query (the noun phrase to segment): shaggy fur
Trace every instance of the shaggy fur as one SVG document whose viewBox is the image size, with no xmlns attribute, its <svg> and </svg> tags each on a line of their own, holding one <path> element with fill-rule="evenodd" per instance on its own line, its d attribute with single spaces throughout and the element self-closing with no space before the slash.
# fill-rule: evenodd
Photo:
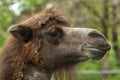
<svg viewBox="0 0 120 80">
<path fill-rule="evenodd" d="M 41 36 L 40 30 L 44 31 L 44 29 L 50 26 L 55 25 L 59 25 L 70 26 L 70 25 L 66 19 L 57 11 L 56 10 L 55 8 L 50 8 L 52 9 L 47 9 L 37 14 L 32 17 L 31 17 L 23 22 L 22 22 L 18 24 L 17 25 L 25 27 L 30 27 L 34 32 L 33 34 L 28 35 L 26 33 L 26 37 L 27 37 L 24 41 L 26 42 L 22 42 L 22 41 L 17 39 L 13 36 L 10 36 L 8 40 L 6 41 L 2 54 L 0 58 L 0 80 L 23 80 L 23 79 L 23 75 L 24 76 L 26 75 L 24 69 L 28 68 L 25 66 L 34 65 L 38 65 L 39 67 L 50 68 L 54 68 L 54 64 L 48 63 L 45 57 L 44 50 L 40 50 L 41 46 L 42 46 L 41 41 L 42 40 L 38 40 L 40 39 L 35 37 L 37 36 L 41 37 L 40 34 Z M 59 70 L 61 71 L 57 72 L 57 77 L 59 73 L 62 77 L 63 70 Z M 31 39 L 28 39 L 32 37 L 30 36 L 32 35 L 36 38 L 28 42 Z M 67 72 L 68 76 L 70 73 L 74 71 L 69 71 L 69 68 Z M 24 80 L 35 80 L 33 79 L 26 79 L 30 77 L 28 77 Z M 54 71 L 48 71 L 48 73 L 52 73 Z M 41 51 L 40 54 L 38 54 L 39 50 Z M 48 78 L 51 76 L 52 75 L 48 75 Z M 35 42 L 40 42 L 38 43 L 33 43 Z M 42 78 L 42 76 L 40 80 L 43 80 Z M 47 78 L 45 75 L 44 78 Z M 44 79 L 44 80 L 48 80 L 49 79 Z M 16 37 L 18 36 L 16 35 L 15 35 Z M 29 43 L 24 43 L 27 42 Z M 41 75 L 42 75 L 41 73 L 40 77 Z"/>
</svg>

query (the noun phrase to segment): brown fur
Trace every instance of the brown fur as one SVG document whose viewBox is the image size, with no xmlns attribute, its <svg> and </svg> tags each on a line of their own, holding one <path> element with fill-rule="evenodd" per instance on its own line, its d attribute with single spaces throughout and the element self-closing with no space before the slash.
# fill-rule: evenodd
<svg viewBox="0 0 120 80">
<path fill-rule="evenodd" d="M 3 50 L 2 55 L 0 58 L 1 63 L 0 64 L 0 80 L 23 80 L 24 70 L 25 64 L 30 61 L 35 63 L 39 65 L 39 66 L 43 66 L 45 67 L 47 62 L 44 62 L 48 60 L 45 60 L 44 50 L 43 49 L 43 53 L 41 49 L 41 54 L 38 55 L 37 53 L 38 49 L 37 50 L 36 44 L 39 44 L 39 46 L 42 46 L 40 41 L 39 40 L 40 44 L 38 43 L 32 43 L 32 41 L 26 44 L 22 43 L 24 42 L 19 41 L 15 38 L 12 36 L 6 41 L 6 45 L 5 45 Z M 48 26 L 54 25 L 58 25 L 59 22 L 59 25 L 70 26 L 70 25 L 66 19 L 57 11 L 56 10 L 55 8 L 50 8 L 52 9 L 47 9 L 37 14 L 32 17 L 31 17 L 25 21 L 18 24 L 18 25 L 21 24 L 26 26 L 30 26 L 32 29 L 36 31 L 36 34 L 35 32 L 34 36 L 38 36 L 37 32 L 41 31 L 40 30 L 39 28 L 44 28 Z M 48 69 L 49 67 L 53 67 L 54 65 L 49 63 L 50 64 L 47 64 Z M 58 72 L 62 77 L 62 70 Z M 37 63 L 40 62 L 41 64 L 41 65 Z M 72 72 L 68 73 L 66 74 L 72 74 L 70 73 Z M 35 41 L 37 40 L 36 38 Z M 44 32 L 44 29 L 43 30 Z"/>
<path fill-rule="evenodd" d="M 30 26 L 34 29 L 38 29 L 39 28 L 43 25 L 47 25 L 48 27 L 51 23 L 54 24 L 58 24 L 55 22 L 59 22 L 60 25 L 69 26 L 70 26 L 70 25 L 66 18 L 62 15 L 61 14 L 60 12 L 55 9 L 57 8 L 49 8 L 51 9 L 47 9 L 37 14 L 33 15 L 33 17 L 31 17 L 25 21 L 19 24 L 21 24 Z"/>
</svg>

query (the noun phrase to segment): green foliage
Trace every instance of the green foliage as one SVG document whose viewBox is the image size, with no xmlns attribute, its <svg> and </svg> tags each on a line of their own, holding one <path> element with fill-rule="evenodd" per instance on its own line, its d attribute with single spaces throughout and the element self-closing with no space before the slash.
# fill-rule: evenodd
<svg viewBox="0 0 120 80">
<path fill-rule="evenodd" d="M 44 2 L 44 0 L 1 0 L 0 3 L 0 8 L 1 6 L 0 13 L 0 48 L 3 47 L 4 42 L 6 39 L 8 34 L 7 33 L 7 28 L 13 24 L 15 24 L 15 22 L 19 20 L 19 15 L 15 15 L 17 14 L 13 11 L 15 10 L 11 10 L 10 7 L 17 3 L 19 6 L 18 8 L 20 12 L 25 11 L 25 10 L 28 11 L 32 11 L 36 9 L 36 6 L 40 8 Z"/>
<path fill-rule="evenodd" d="M 44 0 L 35 0 L 37 1 L 33 0 L 28 0 L 30 1 L 26 1 L 25 6 L 26 8 L 30 9 L 35 10 L 36 6 L 35 8 L 35 5 L 41 5 L 42 4 Z M 32 2 L 33 5 L 31 5 Z"/>
<path fill-rule="evenodd" d="M 98 74 L 91 74 L 89 75 L 85 74 L 80 76 L 79 75 L 78 80 L 102 80 L 102 76 Z"/>
<path fill-rule="evenodd" d="M 110 76 L 109 75 L 109 80 L 119 80 L 120 79 L 120 75 L 119 74 L 115 74 Z"/>
<path fill-rule="evenodd" d="M 7 33 L 6 32 L 7 28 L 11 25 L 12 21 L 12 20 L 14 13 L 9 10 L 9 6 L 14 2 L 10 2 L 6 0 L 1 0 L 0 3 L 1 3 L 0 6 L 1 7 L 0 12 L 0 50 L 2 46 L 3 47 L 4 42 L 7 37 Z"/>
</svg>

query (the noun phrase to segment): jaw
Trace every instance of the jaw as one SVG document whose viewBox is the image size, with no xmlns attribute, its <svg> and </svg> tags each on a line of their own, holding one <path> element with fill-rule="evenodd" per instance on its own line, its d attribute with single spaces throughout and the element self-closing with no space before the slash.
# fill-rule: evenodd
<svg viewBox="0 0 120 80">
<path fill-rule="evenodd" d="M 56 56 L 52 57 L 52 59 L 56 60 L 53 62 L 60 67 L 61 66 L 65 66 L 77 64 L 81 62 L 87 61 L 89 59 L 98 60 L 102 58 L 106 53 L 106 51 L 103 51 L 99 49 L 95 48 L 89 48 L 85 47 L 87 48 L 83 47 L 85 48 L 81 47 L 81 49 L 77 50 L 79 49 L 75 49 L 73 52 L 73 53 L 69 50 L 64 50 L 63 54 L 64 53 L 65 53 L 68 55 L 62 54 L 62 51 L 61 54 L 56 53 L 58 54 L 55 55 L 59 57 L 54 57 Z M 60 57 L 58 56 L 62 56 Z"/>
</svg>

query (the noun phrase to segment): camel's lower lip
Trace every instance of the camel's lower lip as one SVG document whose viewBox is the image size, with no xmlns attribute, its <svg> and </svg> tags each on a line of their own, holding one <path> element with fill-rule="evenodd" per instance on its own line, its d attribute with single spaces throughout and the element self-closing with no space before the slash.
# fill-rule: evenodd
<svg viewBox="0 0 120 80">
<path fill-rule="evenodd" d="M 83 49 L 90 53 L 87 54 L 87 56 L 91 59 L 98 60 L 102 58 L 106 53 L 107 51 L 96 48 L 86 47 L 88 48 L 85 48 Z"/>
</svg>

